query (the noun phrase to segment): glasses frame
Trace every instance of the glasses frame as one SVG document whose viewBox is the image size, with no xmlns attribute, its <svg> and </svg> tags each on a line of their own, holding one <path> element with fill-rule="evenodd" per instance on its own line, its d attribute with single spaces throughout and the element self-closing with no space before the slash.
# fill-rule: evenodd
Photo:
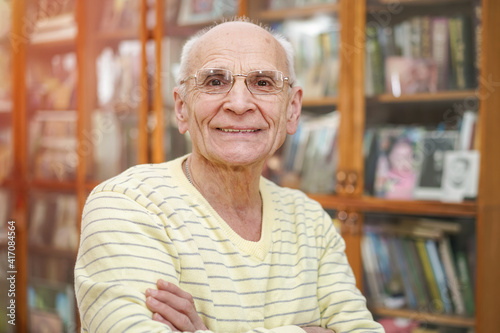
<svg viewBox="0 0 500 333">
<path fill-rule="evenodd" d="M 180 85 L 184 84 L 189 80 L 195 78 L 195 88 L 203 93 L 210 94 L 225 94 L 230 92 L 234 85 L 235 81 L 234 77 L 244 77 L 245 85 L 251 94 L 258 95 L 274 95 L 280 93 L 283 89 L 287 82 L 291 88 L 293 83 L 290 81 L 289 77 L 285 76 L 283 72 L 276 70 L 254 70 L 249 72 L 245 74 L 235 74 L 230 70 L 225 69 L 221 68 L 203 68 L 198 70 L 197 70 L 195 74 L 191 75 L 184 79 L 180 81 Z M 201 71 L 205 71 L 207 70 L 217 70 L 226 71 L 231 74 L 231 83 L 228 89 L 223 91 L 204 91 L 200 89 L 197 81 L 198 79 L 198 73 Z M 278 73 L 282 76 L 283 80 L 283 84 L 279 90 L 267 93 L 265 92 L 256 92 L 251 90 L 248 85 L 247 79 L 248 75 L 255 72 L 274 72 Z"/>
</svg>

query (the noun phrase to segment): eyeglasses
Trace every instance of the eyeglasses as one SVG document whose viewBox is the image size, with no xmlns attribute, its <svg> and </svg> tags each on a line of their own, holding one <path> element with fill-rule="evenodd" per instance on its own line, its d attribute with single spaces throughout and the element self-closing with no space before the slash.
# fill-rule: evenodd
<svg viewBox="0 0 500 333">
<path fill-rule="evenodd" d="M 259 70 L 251 71 L 246 74 L 233 74 L 229 69 L 205 68 L 197 71 L 195 75 L 190 76 L 180 82 L 180 84 L 183 84 L 190 79 L 194 78 L 195 80 L 196 88 L 203 93 L 214 94 L 221 94 L 228 93 L 232 88 L 234 84 L 234 77 L 244 77 L 247 88 L 253 94 L 276 94 L 282 91 L 285 81 L 292 85 L 288 77 L 285 77 L 282 72 L 275 70 Z"/>
</svg>

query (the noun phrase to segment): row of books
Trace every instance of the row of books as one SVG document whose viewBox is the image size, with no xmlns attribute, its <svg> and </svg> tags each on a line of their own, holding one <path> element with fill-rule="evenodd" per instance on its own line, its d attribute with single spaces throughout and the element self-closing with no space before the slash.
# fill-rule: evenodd
<svg viewBox="0 0 500 333">
<path fill-rule="evenodd" d="M 75 318 L 76 310 L 75 303 L 74 288 L 72 283 L 56 283 L 44 280 L 30 281 L 28 288 L 28 299 L 30 311 L 29 319 L 31 332 L 51 332 L 55 333 L 70 332 L 75 332 L 77 329 Z"/>
<path fill-rule="evenodd" d="M 361 245 L 364 273 L 366 277 L 369 299 L 373 304 L 390 308 L 405 308 L 426 313 L 443 314 L 452 314 L 473 316 L 475 311 L 474 298 L 474 276 L 470 273 L 474 271 L 474 242 L 464 237 L 473 237 L 466 221 L 458 222 L 447 222 L 436 220 L 403 219 L 385 222 L 379 219 L 374 223 L 367 219 Z"/>
<path fill-rule="evenodd" d="M 75 0 L 66 0 L 64 1 L 39 1 L 36 10 L 36 18 L 30 38 L 31 43 L 35 44 L 63 40 L 71 40 L 75 38 L 77 34 L 77 26 L 75 18 Z"/>
<path fill-rule="evenodd" d="M 338 83 L 340 67 L 339 56 L 339 48 L 340 44 L 339 27 L 338 18 L 326 15 L 320 15 L 310 19 L 296 20 L 286 20 L 281 23 L 277 23 L 272 27 L 280 32 L 288 38 L 294 47 L 295 53 L 295 69 L 297 80 L 297 84 L 304 88 L 304 99 L 315 99 L 330 96 L 336 96 L 338 92 Z"/>
<path fill-rule="evenodd" d="M 474 333 L 476 329 L 472 328 L 452 326 L 434 325 L 427 322 L 422 322 L 415 319 L 396 317 L 383 317 L 376 320 L 384 327 L 385 333 Z"/>
<path fill-rule="evenodd" d="M 368 96 L 384 93 L 389 93 L 397 96 L 416 93 L 468 89 L 476 87 L 478 71 L 474 57 L 474 45 L 473 30 L 471 19 L 466 16 L 416 16 L 392 26 L 383 26 L 376 24 L 368 24 L 366 31 L 366 72 L 365 89 Z"/>
<path fill-rule="evenodd" d="M 30 123 L 29 142 L 29 155 L 31 162 L 32 173 L 36 179 L 54 180 L 63 181 L 75 179 L 78 162 L 77 147 L 77 112 L 74 110 L 58 111 L 54 110 L 42 110 L 37 112 Z"/>
<path fill-rule="evenodd" d="M 284 186 L 295 188 L 299 188 L 305 192 L 314 193 L 332 193 L 335 188 L 335 173 L 338 159 L 337 150 L 337 135 L 340 122 L 340 113 L 335 111 L 321 116 L 304 113 L 300 122 L 297 132 L 292 136 L 288 137 L 280 151 L 268 163 L 266 172 L 266 176 Z"/>
<path fill-rule="evenodd" d="M 469 110 L 463 116 L 459 130 L 453 129 L 439 129 L 431 130 L 418 126 L 406 126 L 371 128 L 366 130 L 364 147 L 365 161 L 365 192 L 370 195 L 391 199 L 401 199 L 405 200 L 418 199 L 459 201 L 476 198 L 477 193 L 479 166 L 479 152 L 474 150 L 475 130 L 477 114 Z"/>
<path fill-rule="evenodd" d="M 77 219 L 78 209 L 77 200 L 74 195 L 64 194 L 60 194 L 48 195 L 47 194 L 37 196 L 33 198 L 32 207 L 30 211 L 29 224 L 29 242 L 31 246 L 47 247 L 55 249 L 76 251 L 78 245 L 79 235 L 77 228 Z"/>
<path fill-rule="evenodd" d="M 225 17 L 233 17 L 237 15 L 239 2 L 238 0 L 212 0 L 210 1 L 178 1 L 179 9 L 178 7 L 177 24 L 180 25 L 187 25 L 210 24 Z"/>
<path fill-rule="evenodd" d="M 77 112 L 73 110 L 66 111 L 42 110 L 37 112 L 30 123 L 29 155 L 31 160 L 32 173 L 35 179 L 63 181 L 75 180 L 77 167 L 80 159 L 84 159 L 87 164 L 88 179 L 97 180 L 104 180 L 117 174 L 130 166 L 137 164 L 138 116 L 136 111 L 119 112 L 100 110 L 93 112 L 90 118 L 90 128 L 84 130 L 83 141 L 78 145 L 76 132 L 77 126 Z"/>
<path fill-rule="evenodd" d="M 314 5 L 325 4 L 330 4 L 338 2 L 335 0 L 334 1 L 330 0 L 290 0 L 270 0 L 269 3 L 268 8 L 272 10 L 276 10 L 280 9 L 300 7 L 305 7 Z"/>
</svg>

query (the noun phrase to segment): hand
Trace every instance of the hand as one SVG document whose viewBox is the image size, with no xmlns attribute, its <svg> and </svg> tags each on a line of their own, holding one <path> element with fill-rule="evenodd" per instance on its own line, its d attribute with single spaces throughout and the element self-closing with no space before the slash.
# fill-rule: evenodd
<svg viewBox="0 0 500 333">
<path fill-rule="evenodd" d="M 310 333 L 336 333 L 332 330 L 326 329 L 321 327 L 301 327 L 305 332 Z"/>
<path fill-rule="evenodd" d="M 150 289 L 146 289 L 146 305 L 153 313 L 153 319 L 167 325 L 175 332 L 182 332 L 186 331 L 193 332 L 197 330 L 207 330 L 196 310 L 192 296 L 175 285 L 159 279 L 157 283 L 158 290 Z"/>
</svg>

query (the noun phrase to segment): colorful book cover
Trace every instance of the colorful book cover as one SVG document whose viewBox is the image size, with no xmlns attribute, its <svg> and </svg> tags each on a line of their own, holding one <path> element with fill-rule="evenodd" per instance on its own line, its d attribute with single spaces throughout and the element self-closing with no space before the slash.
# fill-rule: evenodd
<svg viewBox="0 0 500 333">
<path fill-rule="evenodd" d="M 454 311 L 456 314 L 463 315 L 465 314 L 465 306 L 461 289 L 460 288 L 454 257 L 449 238 L 444 236 L 439 242 L 438 246 L 440 255 L 442 259 L 443 264 L 445 273 L 454 307 Z"/>
<path fill-rule="evenodd" d="M 424 272 L 426 282 L 429 289 L 432 297 L 432 301 L 431 303 L 433 310 L 439 313 L 444 310 L 439 291 L 437 283 L 433 273 L 432 268 L 426 248 L 424 239 L 418 239 L 415 241 L 416 245 L 418 254 L 421 261 Z"/>
<path fill-rule="evenodd" d="M 413 288 L 411 279 L 410 274 L 410 269 L 408 265 L 407 259 L 404 254 L 404 250 L 403 245 L 400 238 L 393 238 L 394 246 L 396 250 L 396 259 L 401 273 L 401 277 L 404 285 L 406 298 L 407 298 L 408 306 L 411 309 L 418 309 L 418 304 L 417 297 Z"/>
<path fill-rule="evenodd" d="M 440 295 L 441 300 L 444 307 L 444 311 L 449 314 L 452 313 L 452 309 L 451 302 L 448 292 L 448 288 L 445 274 L 443 268 L 441 260 L 438 253 L 436 242 L 433 240 L 426 240 L 426 244 L 425 242 L 427 252 L 438 288 Z"/>
<path fill-rule="evenodd" d="M 456 251 L 457 270 L 459 279 L 460 286 L 464 297 L 466 312 L 468 315 L 473 316 L 475 311 L 475 307 L 473 287 L 471 281 L 467 263 L 466 254 L 462 251 Z"/>
</svg>

